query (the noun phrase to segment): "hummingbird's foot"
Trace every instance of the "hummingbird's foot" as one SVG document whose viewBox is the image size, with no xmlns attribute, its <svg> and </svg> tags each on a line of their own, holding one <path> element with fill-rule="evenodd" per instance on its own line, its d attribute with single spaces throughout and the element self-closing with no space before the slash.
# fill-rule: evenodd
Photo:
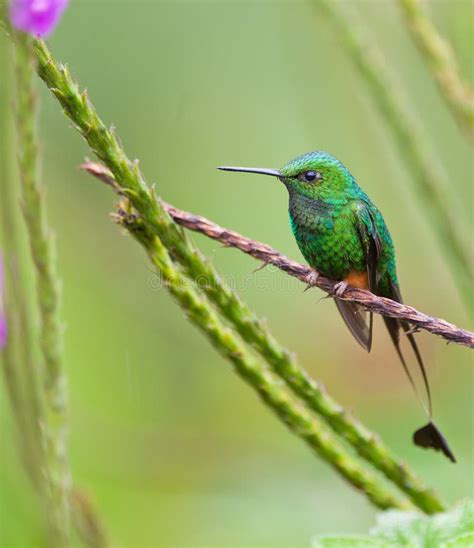
<svg viewBox="0 0 474 548">
<path fill-rule="evenodd" d="M 337 297 L 343 297 L 343 295 L 348 286 L 348 283 L 345 281 L 341 281 L 334 285 L 334 291 Z"/>
<path fill-rule="evenodd" d="M 305 282 L 306 280 L 307 285 L 304 291 L 306 291 L 314 287 L 315 286 L 320 275 L 317 271 L 313 270 L 306 276 Z"/>
<path fill-rule="evenodd" d="M 417 326 L 414 325 L 406 331 L 401 331 L 401 334 L 404 335 L 411 335 L 419 332 L 420 330 L 421 329 Z"/>
<path fill-rule="evenodd" d="M 252 274 L 254 274 L 262 270 L 270 264 L 268 261 L 263 261 L 259 266 L 252 271 Z"/>
</svg>

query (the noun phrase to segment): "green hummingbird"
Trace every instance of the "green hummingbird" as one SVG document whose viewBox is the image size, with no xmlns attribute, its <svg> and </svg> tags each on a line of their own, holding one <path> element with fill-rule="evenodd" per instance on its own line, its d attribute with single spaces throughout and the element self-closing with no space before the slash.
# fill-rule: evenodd
<svg viewBox="0 0 474 548">
<path fill-rule="evenodd" d="M 334 299 L 337 307 L 351 333 L 362 347 L 369 352 L 372 344 L 373 316 L 356 303 L 340 300 L 348 286 L 367 289 L 377 295 L 402 302 L 396 271 L 394 244 L 382 215 L 345 166 L 328 152 L 314 151 L 297 157 L 288 162 L 281 170 L 222 166 L 220 170 L 263 174 L 277 178 L 286 186 L 289 196 L 289 213 L 290 225 L 298 246 L 305 259 L 314 270 L 314 280 L 320 274 L 337 281 Z M 428 409 L 420 399 L 430 421 L 414 433 L 413 440 L 416 445 L 441 451 L 454 463 L 455 459 L 446 440 L 433 422 L 431 395 L 427 376 L 421 355 L 408 323 L 394 318 L 384 317 L 384 321 L 403 367 L 416 394 L 417 389 L 400 347 L 400 330 L 405 333 L 413 351 L 422 375 L 427 397 Z"/>
</svg>

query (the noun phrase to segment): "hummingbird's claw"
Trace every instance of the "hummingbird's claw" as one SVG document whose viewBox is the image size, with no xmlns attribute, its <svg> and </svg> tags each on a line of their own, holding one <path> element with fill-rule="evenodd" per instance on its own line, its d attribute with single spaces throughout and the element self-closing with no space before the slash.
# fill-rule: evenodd
<svg viewBox="0 0 474 548">
<path fill-rule="evenodd" d="M 348 286 L 348 283 L 344 281 L 341 281 L 334 285 L 334 290 L 337 297 L 343 297 L 343 295 Z"/>
<path fill-rule="evenodd" d="M 401 334 L 404 335 L 409 335 L 414 334 L 420 331 L 420 328 L 417 326 L 413 325 L 411 328 L 406 331 L 402 331 Z"/>
<path fill-rule="evenodd" d="M 320 275 L 317 271 L 313 270 L 307 275 L 305 282 L 306 280 L 307 285 L 304 291 L 306 291 L 310 289 L 315 286 L 318 279 Z"/>
<path fill-rule="evenodd" d="M 253 275 L 254 274 L 262 270 L 267 267 L 270 263 L 267 261 L 263 261 L 259 266 L 252 271 Z"/>
</svg>

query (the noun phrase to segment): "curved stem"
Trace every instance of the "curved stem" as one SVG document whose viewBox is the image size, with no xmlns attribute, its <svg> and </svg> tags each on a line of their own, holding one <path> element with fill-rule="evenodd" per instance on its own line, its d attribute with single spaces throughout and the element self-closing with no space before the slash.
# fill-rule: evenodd
<svg viewBox="0 0 474 548">
<path fill-rule="evenodd" d="M 134 212 L 127 212 L 128 205 L 121 209 L 117 219 L 120 224 L 125 227 L 144 248 L 151 262 L 160 274 L 166 287 L 173 297 L 186 312 L 188 317 L 203 333 L 220 354 L 231 362 L 237 374 L 258 393 L 263 401 L 293 433 L 302 439 L 322 458 L 350 483 L 365 494 L 374 505 L 380 508 L 409 508 L 411 505 L 388 491 L 378 477 L 367 471 L 351 456 L 333 434 L 317 419 L 294 400 L 268 370 L 262 361 L 253 357 L 231 330 L 224 325 L 206 299 L 193 282 L 188 279 L 172 260 L 168 251 L 156 234 Z"/>
</svg>

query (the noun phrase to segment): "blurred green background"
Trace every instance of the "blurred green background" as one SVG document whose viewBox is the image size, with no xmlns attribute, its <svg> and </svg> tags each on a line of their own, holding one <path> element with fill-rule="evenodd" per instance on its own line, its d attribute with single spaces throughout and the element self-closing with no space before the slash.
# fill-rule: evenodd
<svg viewBox="0 0 474 548">
<path fill-rule="evenodd" d="M 144 254 L 108 217 L 114 198 L 109 190 L 76 169 L 89 151 L 43 87 L 41 125 L 49 214 L 56 232 L 63 283 L 66 359 L 70 396 L 70 454 L 75 482 L 85 488 L 96 503 L 114 544 L 126 547 L 286 547 L 307 546 L 315 533 L 364 532 L 373 522 L 375 510 L 284 428 L 186 319 L 164 290 L 158 290 Z M 288 227 L 286 190 L 272 180 L 216 172 L 215 165 L 226 164 L 278 167 L 297 154 L 323 148 L 342 160 L 383 212 L 397 247 L 399 275 L 405 300 L 419 309 L 466 327 L 470 324 L 413 184 L 379 116 L 332 29 L 311 2 L 99 1 L 73 0 L 50 44 L 56 57 L 67 62 L 104 120 L 115 125 L 129 156 L 139 158 L 142 169 L 164 199 L 270 244 L 295 259 L 302 259 Z M 317 291 L 303 293 L 301 284 L 270 268 L 251 274 L 258 264 L 238 251 L 225 249 L 201 236 L 192 236 L 249 304 L 264 318 L 280 341 L 296 353 L 309 372 L 324 383 L 331 394 L 375 430 L 450 502 L 473 494 L 473 436 L 472 363 L 469 351 L 423 333 L 417 336 L 429 367 L 437 419 L 460 462 L 454 466 L 440 455 L 415 448 L 409 438 L 424 419 L 378 317 L 373 353 L 365 355 L 344 327 L 334 305 Z M 396 76 L 423 120 L 432 145 L 444 165 L 461 211 L 472 204 L 473 163 L 471 146 L 461 136 L 402 25 L 396 5 L 388 0 L 370 0 L 357 3 L 383 48 Z M 40 538 L 39 517 L 17 457 L 6 398 L 1 391 L 0 544 L 7 547 L 35 546 Z M 451 39 L 467 78 L 473 79 L 473 2 L 431 2 L 431 12 L 440 30 Z M 9 113 L 9 103 L 2 103 L 2 117 Z"/>
</svg>

